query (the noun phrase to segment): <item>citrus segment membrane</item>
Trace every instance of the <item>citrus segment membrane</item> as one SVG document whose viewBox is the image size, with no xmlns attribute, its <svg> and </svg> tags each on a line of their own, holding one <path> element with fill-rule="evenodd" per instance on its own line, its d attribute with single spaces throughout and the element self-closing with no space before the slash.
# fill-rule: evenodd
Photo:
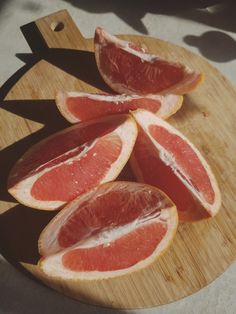
<svg viewBox="0 0 236 314">
<path fill-rule="evenodd" d="M 147 183 L 153 184 L 164 191 L 175 203 L 180 212 L 188 211 L 188 214 L 183 213 L 183 219 L 192 220 L 208 215 L 213 216 L 218 212 L 221 202 L 220 192 L 215 178 L 208 164 L 197 149 L 186 137 L 165 121 L 160 119 L 151 113 L 144 110 L 138 110 L 132 114 L 139 125 L 140 129 L 139 135 L 135 145 L 131 159 L 131 166 L 138 179 Z M 203 211 L 197 212 L 201 206 L 208 212 L 203 216 Z"/>
<path fill-rule="evenodd" d="M 127 113 L 131 110 L 135 110 L 139 108 L 145 109 L 154 113 L 163 118 L 167 118 L 181 108 L 183 97 L 176 95 L 168 95 L 164 96 L 158 95 L 149 95 L 145 96 L 131 95 L 96 94 L 79 92 L 70 92 L 58 91 L 56 98 L 56 103 L 61 113 L 69 122 L 74 123 L 85 121 L 103 116 L 112 114 Z"/>
<path fill-rule="evenodd" d="M 102 244 L 95 247 L 82 248 L 78 248 L 65 253 L 62 258 L 62 262 L 65 268 L 67 268 L 73 271 L 113 271 L 131 267 L 136 264 L 141 260 L 145 259 L 152 254 L 157 246 L 165 236 L 167 226 L 162 223 L 153 223 L 136 229 L 114 241 L 106 245 Z M 93 261 L 96 260 L 96 263 Z"/>
<path fill-rule="evenodd" d="M 174 162 L 180 170 L 176 169 L 176 176 L 183 176 L 183 179 L 197 191 L 202 194 L 202 196 L 209 204 L 213 204 L 214 200 L 214 193 L 211 182 L 206 170 L 203 165 L 196 153 L 188 143 L 178 135 L 171 133 L 163 127 L 155 125 L 150 125 L 148 129 L 151 135 L 166 151 L 171 152 L 175 159 Z M 162 159 L 166 159 L 165 153 L 163 153 Z"/>
<path fill-rule="evenodd" d="M 39 250 L 43 257 L 39 265 L 48 275 L 75 278 L 79 277 L 88 279 L 113 276 L 134 270 L 151 262 L 156 257 L 168 246 L 174 235 L 178 222 L 177 212 L 175 206 L 165 194 L 154 187 L 139 183 L 131 182 L 122 182 L 118 181 L 101 185 L 77 198 L 65 207 L 49 224 L 42 233 L 39 240 Z"/>
<path fill-rule="evenodd" d="M 51 165 L 62 162 L 76 154 L 84 148 L 80 147 L 80 146 L 97 138 L 111 132 L 116 128 L 117 124 L 110 121 L 95 122 L 72 126 L 54 134 L 39 142 L 31 147 L 17 162 L 12 169 L 8 179 L 8 187 L 10 188 L 19 182 L 24 178 L 30 175 L 37 173 Z"/>
<path fill-rule="evenodd" d="M 108 134 L 96 140 L 81 147 L 83 150 L 73 157 L 69 156 L 64 163 L 56 163 L 54 168 L 51 165 L 51 170 L 46 172 L 40 176 L 38 180 L 33 184 L 31 192 L 32 196 L 36 199 L 54 201 L 59 199 L 62 201 L 67 202 L 73 199 L 78 195 L 83 193 L 92 187 L 98 185 L 110 168 L 112 164 L 116 161 L 122 150 L 122 142 L 119 136 L 114 134 Z M 64 183 L 68 181 L 68 185 L 65 189 Z"/>
<path fill-rule="evenodd" d="M 112 116 L 73 126 L 61 132 L 57 133 L 32 147 L 20 160 L 13 169 L 10 175 L 9 182 L 9 191 L 19 202 L 32 207 L 42 209 L 56 209 L 77 196 L 99 184 L 110 181 L 117 177 L 130 156 L 137 134 L 137 128 L 133 119 L 128 115 L 121 115 L 118 117 Z M 90 140 L 85 143 L 84 140 Z"/>
<path fill-rule="evenodd" d="M 155 59 L 155 57 L 149 58 L 143 53 L 131 53 L 131 52 L 116 46 L 112 43 L 108 43 L 101 51 L 100 58 L 100 64 L 102 69 L 105 73 L 109 73 L 109 75 L 112 79 L 114 83 L 118 83 L 125 86 L 129 86 L 129 83 L 132 87 L 133 91 L 144 90 L 146 94 L 150 93 L 159 92 L 173 85 L 178 83 L 178 81 L 182 80 L 184 76 L 183 69 L 176 65 L 169 66 L 168 63 L 161 60 Z M 132 68 L 132 73 L 130 73 L 129 68 Z M 152 86 L 154 81 L 157 86 Z M 129 82 L 132 77 L 133 81 Z M 145 76 L 146 80 L 142 77 Z M 157 73 L 159 69 L 160 73 Z"/>
<path fill-rule="evenodd" d="M 149 137 L 147 135 L 140 127 L 139 132 L 130 161 L 131 167 L 137 180 L 157 187 L 168 194 L 168 195 L 175 204 L 178 210 L 179 219 L 182 221 L 195 221 L 200 219 L 209 217 L 209 215 L 206 211 L 202 209 L 198 201 L 191 192 L 179 178 L 175 174 L 171 167 L 163 162 L 160 156 Z"/>
<path fill-rule="evenodd" d="M 194 71 L 182 64 L 165 60 L 156 55 L 149 54 L 145 52 L 135 49 L 133 49 L 129 42 L 127 42 L 109 34 L 104 30 L 102 28 L 98 27 L 95 32 L 94 42 L 95 46 L 95 54 L 97 65 L 101 75 L 106 83 L 115 91 L 119 93 L 134 94 L 138 94 L 142 95 L 162 93 L 167 94 L 172 93 L 182 95 L 192 90 L 201 82 L 203 78 L 202 74 Z"/>
</svg>

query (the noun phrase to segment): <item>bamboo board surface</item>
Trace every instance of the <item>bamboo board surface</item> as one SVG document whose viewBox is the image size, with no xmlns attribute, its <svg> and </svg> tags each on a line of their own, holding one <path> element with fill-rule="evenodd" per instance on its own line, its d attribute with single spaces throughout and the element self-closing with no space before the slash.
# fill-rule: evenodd
<svg viewBox="0 0 236 314">
<path fill-rule="evenodd" d="M 67 11 L 63 10 L 38 20 L 29 26 L 29 32 L 22 28 L 26 38 L 33 51 L 32 55 L 21 56 L 26 62 L 26 66 L 7 81 L 0 91 L 3 100 L 0 108 L 1 150 L 0 229 L 1 247 L 4 255 L 9 261 L 26 269 L 49 286 L 69 296 L 89 303 L 118 308 L 135 308 L 155 306 L 175 301 L 191 294 L 204 287 L 215 279 L 235 260 L 236 252 L 236 175 L 236 143 L 235 139 L 236 131 L 236 91 L 220 72 L 202 58 L 182 48 L 160 40 L 148 37 L 123 35 L 122 38 L 145 45 L 149 51 L 173 60 L 178 60 L 205 74 L 205 82 L 193 93 L 186 95 L 182 109 L 169 121 L 186 135 L 199 149 L 209 162 L 218 180 L 222 194 L 223 204 L 220 213 L 213 219 L 192 224 L 180 224 L 175 240 L 167 252 L 147 269 L 122 278 L 115 278 L 102 281 L 66 283 L 55 280 L 49 281 L 38 269 L 36 265 L 38 260 L 37 241 L 39 233 L 56 213 L 34 210 L 18 204 L 6 192 L 6 181 L 8 173 L 16 160 L 34 143 L 52 133 L 69 125 L 58 113 L 53 100 L 57 89 L 76 90 L 94 92 L 100 90 L 109 91 L 98 74 L 93 53 L 93 39 L 84 39 Z"/>
</svg>

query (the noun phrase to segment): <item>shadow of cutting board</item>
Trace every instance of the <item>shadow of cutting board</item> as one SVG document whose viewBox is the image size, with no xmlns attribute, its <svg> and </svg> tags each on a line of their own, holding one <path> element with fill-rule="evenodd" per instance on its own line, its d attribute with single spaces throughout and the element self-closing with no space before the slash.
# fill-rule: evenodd
<svg viewBox="0 0 236 314">
<path fill-rule="evenodd" d="M 125 277 L 92 282 L 70 282 L 47 279 L 36 267 L 39 256 L 37 250 L 37 241 L 39 234 L 55 213 L 34 210 L 15 203 L 6 190 L 6 179 L 12 165 L 32 144 L 52 133 L 69 125 L 58 113 L 53 100 L 57 89 L 78 90 L 93 92 L 100 90 L 110 91 L 102 80 L 97 70 L 93 53 L 93 40 L 83 38 L 67 11 L 61 11 L 38 20 L 31 25 L 31 36 L 25 36 L 33 50 L 33 55 L 20 55 L 27 65 L 6 82 L 0 91 L 4 99 L 1 104 L 0 113 L 1 141 L 2 150 L 0 154 L 1 170 L 0 178 L 1 182 L 0 227 L 1 248 L 5 257 L 16 266 L 27 270 L 47 285 L 69 296 L 89 303 L 118 308 L 135 308 L 155 306 L 175 301 L 191 294 L 206 286 L 220 275 L 234 261 L 236 254 L 236 202 L 235 198 L 236 184 L 236 101 L 236 91 L 222 75 L 204 59 L 182 48 L 154 38 L 126 35 L 120 37 L 146 46 L 149 51 L 173 60 L 178 60 L 205 74 L 206 80 L 196 91 L 185 97 L 183 108 L 169 121 L 191 139 L 210 163 L 218 179 L 222 193 L 223 203 L 220 213 L 213 219 L 192 224 L 180 224 L 175 240 L 167 252 L 147 269 Z"/>
</svg>

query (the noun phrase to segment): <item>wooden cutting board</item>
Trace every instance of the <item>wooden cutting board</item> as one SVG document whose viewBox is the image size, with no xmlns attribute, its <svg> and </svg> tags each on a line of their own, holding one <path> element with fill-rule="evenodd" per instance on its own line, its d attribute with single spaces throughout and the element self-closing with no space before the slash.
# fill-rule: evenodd
<svg viewBox="0 0 236 314">
<path fill-rule="evenodd" d="M 56 91 L 60 89 L 94 92 L 108 89 L 98 74 L 93 53 L 93 40 L 84 38 L 72 20 L 68 12 L 64 10 L 38 20 L 22 28 L 24 34 L 33 51 L 33 55 L 19 55 L 27 64 L 9 79 L 0 90 L 3 99 L 0 110 L 1 143 L 2 149 L 0 154 L 1 168 L 0 180 L 1 184 L 0 194 L 1 198 L 0 233 L 2 252 L 6 258 L 17 266 L 26 269 L 49 286 L 71 297 L 90 303 L 109 307 L 130 308 L 150 307 L 175 301 L 191 294 L 206 286 L 220 275 L 234 261 L 236 254 L 236 143 L 236 91 L 223 75 L 202 58 L 182 48 L 157 39 L 139 36 L 119 36 L 122 38 L 145 45 L 149 51 L 173 60 L 178 60 L 205 74 L 205 82 L 194 92 L 186 96 L 181 110 L 169 121 L 191 139 L 210 163 L 218 179 L 222 194 L 223 206 L 216 218 L 192 224 L 180 224 L 174 243 L 164 255 L 151 267 L 123 278 L 110 279 L 102 281 L 69 283 L 55 280 L 49 280 L 40 273 L 36 265 L 39 258 L 37 250 L 37 239 L 42 229 L 56 213 L 39 211 L 15 203 L 6 190 L 6 180 L 10 169 L 16 160 L 34 143 L 48 135 L 68 125 L 58 113 L 53 99 Z"/>
</svg>

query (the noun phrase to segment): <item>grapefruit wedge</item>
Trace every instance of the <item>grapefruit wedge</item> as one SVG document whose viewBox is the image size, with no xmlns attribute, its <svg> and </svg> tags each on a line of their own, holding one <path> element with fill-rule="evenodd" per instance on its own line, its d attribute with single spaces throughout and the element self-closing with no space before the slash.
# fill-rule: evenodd
<svg viewBox="0 0 236 314">
<path fill-rule="evenodd" d="M 94 94 L 79 92 L 72 92 L 58 91 L 56 98 L 56 104 L 61 113 L 69 122 L 74 123 L 85 121 L 103 116 L 120 113 L 127 113 L 131 110 L 135 110 L 139 108 L 147 110 L 157 114 L 160 118 L 167 118 L 179 110 L 182 104 L 183 97 L 178 95 L 168 95 L 164 96 L 158 95 L 149 95 L 145 96 L 131 95 Z"/>
<path fill-rule="evenodd" d="M 48 224 L 41 234 L 39 240 L 39 252 L 43 257 L 38 263 L 44 273 L 51 277 L 57 277 L 63 279 L 74 280 L 79 279 L 83 280 L 102 279 L 124 275 L 148 266 L 169 246 L 175 234 L 178 223 L 178 217 L 176 208 L 172 201 L 162 192 L 156 188 L 142 183 L 116 181 L 103 184 L 84 194 L 65 206 L 63 210 Z"/>
<path fill-rule="evenodd" d="M 133 118 L 128 115 L 121 115 L 117 116 L 111 116 L 75 125 L 53 135 L 35 145 L 26 152 L 13 168 L 9 176 L 8 185 L 9 192 L 21 203 L 34 208 L 48 210 L 56 209 L 88 190 L 99 184 L 113 180 L 118 176 L 128 159 L 130 155 L 137 136 L 137 127 Z"/>
<path fill-rule="evenodd" d="M 181 95 L 194 90 L 203 79 L 203 75 L 182 64 L 165 60 L 156 55 L 148 54 L 134 44 L 120 39 L 107 33 L 106 31 L 99 27 L 95 30 L 94 45 L 96 62 L 100 73 L 105 82 L 115 91 L 119 93 L 144 95 L 149 94 L 156 94 L 160 93 L 165 94 L 176 94 Z"/>
<path fill-rule="evenodd" d="M 144 182 L 155 186 L 164 191 L 172 200 L 176 205 L 179 212 L 179 219 L 185 221 L 192 221 L 215 216 L 220 209 L 221 201 L 221 197 L 217 182 L 208 164 L 194 145 L 181 133 L 168 123 L 149 112 L 144 110 L 138 110 L 132 113 L 139 126 L 139 134 L 130 160 L 132 169 L 138 181 Z"/>
</svg>

